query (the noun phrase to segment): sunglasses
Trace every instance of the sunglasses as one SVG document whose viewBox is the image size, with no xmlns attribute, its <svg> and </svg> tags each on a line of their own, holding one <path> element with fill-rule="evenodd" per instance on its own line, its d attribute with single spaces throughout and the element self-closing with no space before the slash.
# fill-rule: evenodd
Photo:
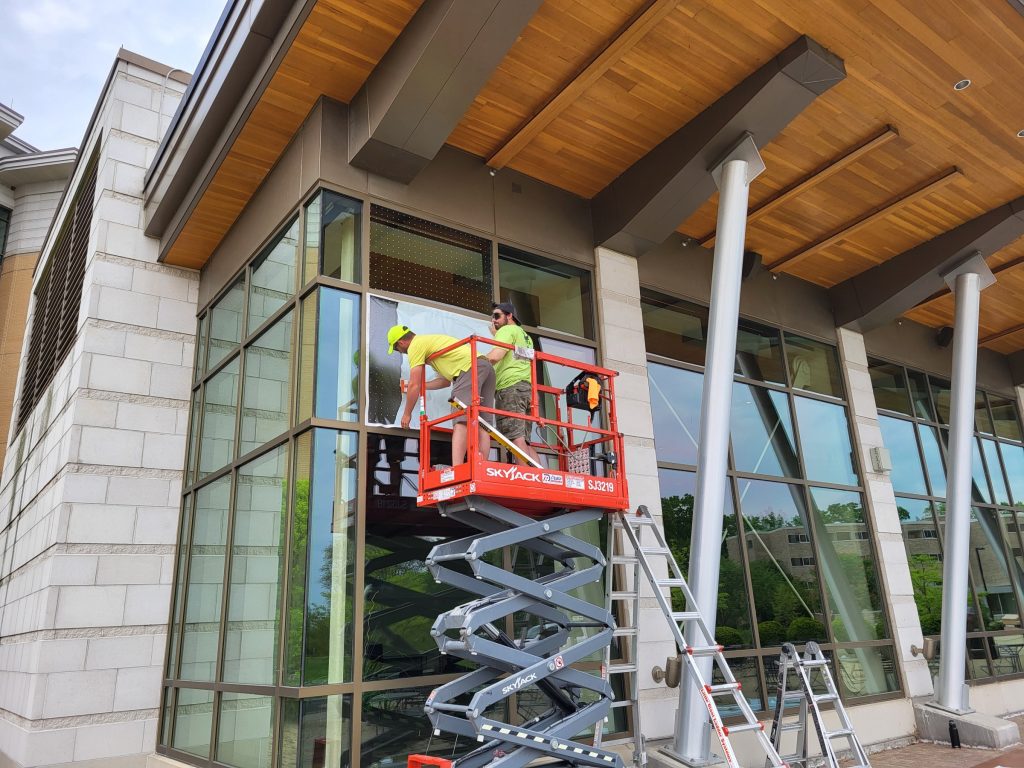
<svg viewBox="0 0 1024 768">
<path fill-rule="evenodd" d="M 493 319 L 501 319 L 504 315 L 504 313 L 500 312 L 495 312 L 491 315 Z"/>
</svg>

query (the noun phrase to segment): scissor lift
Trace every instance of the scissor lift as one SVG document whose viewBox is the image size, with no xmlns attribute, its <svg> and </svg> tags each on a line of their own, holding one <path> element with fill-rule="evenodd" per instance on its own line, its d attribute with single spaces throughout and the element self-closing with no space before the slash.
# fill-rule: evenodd
<svg viewBox="0 0 1024 768">
<path fill-rule="evenodd" d="M 615 371 L 538 351 L 517 349 L 492 339 L 470 336 L 435 354 L 468 344 L 473 358 L 501 346 L 531 363 L 532 396 L 527 420 L 532 445 L 541 450 L 542 466 L 503 463 L 478 455 L 480 417 L 505 413 L 479 403 L 475 368 L 471 369 L 473 401 L 444 416 L 420 421 L 419 507 L 436 507 L 438 512 L 479 532 L 433 548 L 426 562 L 434 579 L 478 597 L 439 616 L 431 629 L 440 651 L 478 664 L 476 669 L 432 691 L 424 708 L 437 734 L 443 731 L 476 740 L 480 747 L 453 761 L 422 755 L 409 756 L 409 766 L 520 768 L 540 757 L 554 758 L 571 765 L 623 767 L 620 755 L 580 741 L 580 736 L 607 717 L 613 697 L 609 680 L 574 667 L 581 660 L 599 655 L 612 638 L 615 623 L 607 607 L 590 603 L 570 593 L 586 584 L 601 583 L 606 559 L 600 547 L 572 535 L 568 530 L 628 506 L 628 497 L 614 397 Z M 430 466 L 430 440 L 452 430 L 455 416 L 466 413 L 469 461 L 450 467 Z M 541 381 L 561 378 L 567 381 L 583 372 L 601 381 L 599 418 L 567 407 L 562 388 Z M 550 572 L 532 580 L 516 573 L 501 553 L 508 547 L 517 547 L 550 566 Z M 545 703 L 525 722 L 512 723 L 507 700 L 526 693 Z M 537 624 L 517 639 L 510 636 L 508 621 L 515 614 L 526 614 Z M 495 430 L 490 430 L 499 445 L 508 442 Z"/>
</svg>

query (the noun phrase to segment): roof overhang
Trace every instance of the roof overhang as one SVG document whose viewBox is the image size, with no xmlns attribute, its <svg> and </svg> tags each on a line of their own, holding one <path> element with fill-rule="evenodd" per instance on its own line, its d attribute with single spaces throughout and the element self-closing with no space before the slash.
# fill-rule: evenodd
<svg viewBox="0 0 1024 768">
<path fill-rule="evenodd" d="M 71 174 L 79 151 L 73 148 L 68 148 L 11 157 L 0 159 L 0 183 L 6 186 L 15 187 L 38 182 L 66 180 Z"/>
<path fill-rule="evenodd" d="M 23 116 L 7 106 L 0 104 L 0 141 L 7 139 L 23 122 Z"/>
</svg>

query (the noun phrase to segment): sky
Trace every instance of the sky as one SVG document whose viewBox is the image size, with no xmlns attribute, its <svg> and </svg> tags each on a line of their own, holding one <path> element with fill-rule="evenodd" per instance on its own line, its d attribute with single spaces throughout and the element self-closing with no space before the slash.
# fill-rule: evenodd
<svg viewBox="0 0 1024 768">
<path fill-rule="evenodd" d="M 24 116 L 24 121 L 14 135 L 42 150 L 78 147 L 120 46 L 170 66 L 193 73 L 227 0 L 0 0 L 4 19 L 0 57 L 0 102 Z"/>
</svg>

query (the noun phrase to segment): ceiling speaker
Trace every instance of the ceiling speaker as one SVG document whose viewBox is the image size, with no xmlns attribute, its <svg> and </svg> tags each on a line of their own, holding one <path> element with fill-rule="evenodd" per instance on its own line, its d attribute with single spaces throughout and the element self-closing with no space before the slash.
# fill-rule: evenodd
<svg viewBox="0 0 1024 768">
<path fill-rule="evenodd" d="M 954 333 L 954 329 L 950 326 L 944 326 L 936 332 L 935 339 L 937 345 L 941 348 L 945 348 L 949 346 L 953 339 Z"/>
</svg>

